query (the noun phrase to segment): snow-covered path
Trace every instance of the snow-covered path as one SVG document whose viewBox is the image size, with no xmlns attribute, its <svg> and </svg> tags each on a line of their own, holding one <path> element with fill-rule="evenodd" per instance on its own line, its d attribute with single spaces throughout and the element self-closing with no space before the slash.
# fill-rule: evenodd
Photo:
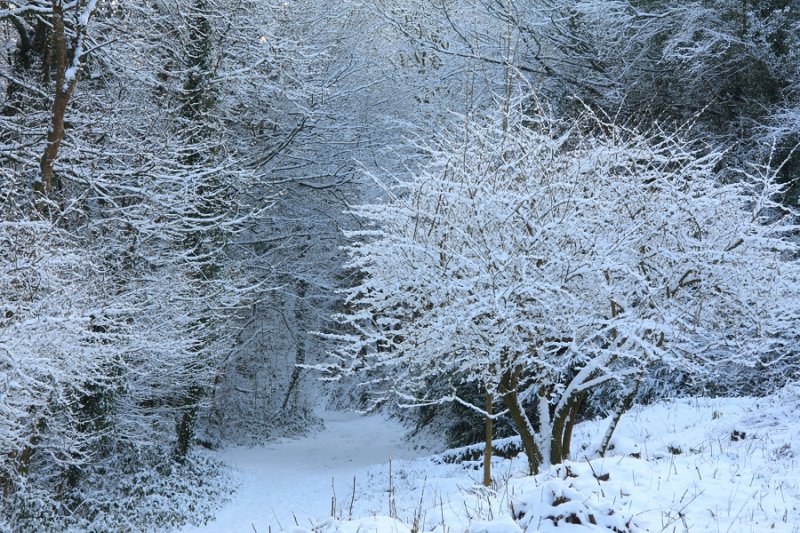
<svg viewBox="0 0 800 533">
<path fill-rule="evenodd" d="M 263 533 L 289 528 L 297 523 L 306 527 L 315 522 L 330 516 L 333 493 L 335 488 L 338 509 L 346 509 L 353 494 L 353 479 L 359 485 L 369 484 L 367 478 L 371 476 L 370 466 L 387 464 L 390 458 L 413 458 L 424 452 L 415 452 L 404 438 L 406 431 L 402 426 L 379 415 L 362 416 L 354 413 L 336 412 L 322 412 L 325 430 L 310 437 L 295 440 L 286 439 L 255 448 L 236 447 L 220 452 L 220 459 L 232 467 L 242 483 L 230 501 L 218 512 L 215 520 L 202 527 L 182 528 L 181 533 Z"/>
<path fill-rule="evenodd" d="M 528 477 L 525 458 L 493 458 L 494 491 L 480 487 L 480 461 L 450 462 L 447 457 L 414 450 L 405 439 L 402 426 L 378 416 L 362 416 L 346 413 L 322 413 L 326 430 L 306 438 L 275 442 L 261 448 L 232 448 L 218 452 L 218 457 L 232 467 L 241 485 L 213 522 L 199 528 L 186 528 L 180 533 L 321 533 L 410 533 L 414 523 L 424 531 L 439 533 L 464 531 L 505 533 L 579 531 L 598 531 L 598 524 L 605 524 L 603 531 L 712 531 L 744 533 L 800 533 L 800 427 L 797 423 L 800 388 L 800 384 L 767 398 L 678 399 L 635 407 L 621 419 L 614 441 L 614 449 L 608 457 L 581 456 L 582 451 L 595 449 L 604 433 L 608 420 L 585 421 L 576 427 L 573 443 L 574 460 Z M 329 520 L 333 502 L 336 521 Z"/>
</svg>

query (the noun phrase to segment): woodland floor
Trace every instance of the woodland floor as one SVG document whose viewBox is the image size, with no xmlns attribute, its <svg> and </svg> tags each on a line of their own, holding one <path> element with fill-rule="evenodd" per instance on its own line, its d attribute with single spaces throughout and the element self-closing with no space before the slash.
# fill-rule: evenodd
<svg viewBox="0 0 800 533">
<path fill-rule="evenodd" d="M 352 412 L 325 411 L 318 413 L 324 423 L 324 429 L 306 438 L 278 440 L 261 447 L 233 447 L 220 452 L 218 458 L 231 467 L 237 480 L 240 484 L 232 499 L 219 512 L 215 521 L 204 526 L 184 529 L 185 533 L 248 533 L 286 530 L 299 524 L 306 528 L 331 515 L 332 500 L 335 494 L 337 507 L 340 511 L 344 505 L 348 512 L 353 493 L 353 479 L 356 478 L 356 493 L 371 473 L 370 467 L 388 468 L 389 459 L 410 459 L 426 454 L 413 448 L 405 438 L 407 428 L 380 415 L 363 416 Z M 384 513 L 388 511 L 388 498 L 384 498 L 385 504 Z M 363 509 L 363 500 L 358 507 Z"/>
<path fill-rule="evenodd" d="M 489 490 L 480 486 L 480 462 L 449 463 L 446 454 L 435 455 L 412 446 L 402 425 L 378 415 L 362 416 L 353 413 L 323 412 L 325 430 L 301 439 L 276 441 L 262 447 L 225 449 L 215 455 L 229 466 L 239 486 L 211 524 L 183 529 L 180 533 L 406 533 L 417 531 L 440 533 L 510 533 L 614 531 L 622 532 L 725 533 L 800 532 L 800 385 L 768 398 L 686 399 L 634 407 L 622 420 L 613 440 L 614 450 L 604 459 L 594 453 L 608 422 L 600 419 L 578 425 L 573 440 L 572 461 L 533 477 L 525 476 L 525 458 L 493 459 L 494 486 Z"/>
</svg>

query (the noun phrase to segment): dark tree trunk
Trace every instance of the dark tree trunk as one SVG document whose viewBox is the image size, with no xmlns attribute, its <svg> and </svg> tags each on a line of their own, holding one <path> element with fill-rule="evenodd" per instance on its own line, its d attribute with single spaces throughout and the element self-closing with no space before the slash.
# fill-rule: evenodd
<svg viewBox="0 0 800 533">
<path fill-rule="evenodd" d="M 198 408 L 198 403 L 203 395 L 203 391 L 199 386 L 194 386 L 189 388 L 185 397 L 182 402 L 184 410 L 176 425 L 176 443 L 173 452 L 173 456 L 176 461 L 180 463 L 185 462 L 189 450 L 194 436 L 195 424 Z"/>
<path fill-rule="evenodd" d="M 607 452 L 610 445 L 613 434 L 623 414 L 630 409 L 634 399 L 638 393 L 641 382 L 641 375 L 639 375 L 631 388 L 623 398 L 612 416 L 605 434 L 600 445 L 599 456 L 604 457 Z"/>
<path fill-rule="evenodd" d="M 486 397 L 486 403 L 485 408 L 487 415 L 485 419 L 485 442 L 484 457 L 483 480 L 484 486 L 489 487 L 491 484 L 491 466 L 492 448 L 493 426 L 493 419 L 491 415 L 493 414 L 493 396 L 491 392 L 487 390 Z"/>
<path fill-rule="evenodd" d="M 550 446 L 551 448 L 551 460 L 553 464 L 560 463 L 569 457 L 570 451 L 572 433 L 579 413 L 585 401 L 587 393 L 584 391 L 572 395 L 567 401 L 563 408 L 558 412 L 554 413 L 553 427 Z"/>
<path fill-rule="evenodd" d="M 516 367 L 505 371 L 501 379 L 501 392 L 503 396 L 504 403 L 514 423 L 516 429 L 521 439 L 523 448 L 528 458 L 529 475 L 536 475 L 542 462 L 542 456 L 535 439 L 530 421 L 521 404 L 518 393 L 519 379 L 521 372 L 521 367 Z"/>
<path fill-rule="evenodd" d="M 44 196 L 48 195 L 52 189 L 55 163 L 61 143 L 65 135 L 65 116 L 68 105 L 77 80 L 77 72 L 72 73 L 71 79 L 66 79 L 67 57 L 67 45 L 66 41 L 63 6 L 59 0 L 52 0 L 52 20 L 51 41 L 52 51 L 55 62 L 55 77 L 54 100 L 52 109 L 51 122 L 47 136 L 47 144 L 40 161 L 40 175 L 33 188 Z M 74 53 L 80 53 L 76 46 Z M 77 63 L 75 57 L 72 62 Z"/>
</svg>

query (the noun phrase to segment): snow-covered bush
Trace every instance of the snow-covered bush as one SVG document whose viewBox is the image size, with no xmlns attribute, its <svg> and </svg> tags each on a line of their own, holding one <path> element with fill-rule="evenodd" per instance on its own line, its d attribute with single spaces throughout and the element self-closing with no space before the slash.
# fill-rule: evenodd
<svg viewBox="0 0 800 533">
<path fill-rule="evenodd" d="M 794 247 L 784 238 L 788 228 L 774 199 L 779 191 L 769 170 L 744 174 L 738 183 L 722 184 L 716 178 L 721 152 L 697 149 L 681 135 L 658 130 L 640 132 L 610 124 L 591 116 L 576 122 L 559 122 L 538 109 L 533 117 L 520 111 L 488 118 L 465 118 L 463 130 L 445 136 L 428 149 L 431 163 L 423 172 L 387 191 L 388 202 L 355 209 L 368 228 L 352 234 L 352 266 L 362 272 L 361 282 L 346 293 L 351 311 L 337 318 L 354 332 L 334 338 L 340 343 L 327 369 L 331 373 L 363 373 L 379 399 L 398 397 L 403 405 L 433 405 L 456 400 L 484 414 L 484 409 L 456 393 L 466 383 L 502 400 L 519 432 L 532 472 L 568 457 L 572 430 L 591 391 L 605 385 L 618 408 L 609 433 L 635 394 L 640 380 L 654 364 L 696 375 L 711 373 L 718 364 L 750 365 L 788 350 L 781 337 L 796 319 L 797 264 L 782 259 Z M 449 387 L 429 388 L 432 380 L 449 382 Z"/>
<path fill-rule="evenodd" d="M 637 526 L 633 517 L 619 512 L 612 501 L 601 495 L 603 482 L 608 481 L 611 475 L 598 465 L 570 463 L 554 468 L 541 477 L 539 490 L 524 491 L 521 496 L 512 500 L 511 505 L 512 516 L 523 530 L 530 528 L 541 529 L 545 523 L 556 528 L 570 524 L 584 526 L 587 530 L 612 531 L 619 533 L 631 533 L 641 531 Z"/>
</svg>

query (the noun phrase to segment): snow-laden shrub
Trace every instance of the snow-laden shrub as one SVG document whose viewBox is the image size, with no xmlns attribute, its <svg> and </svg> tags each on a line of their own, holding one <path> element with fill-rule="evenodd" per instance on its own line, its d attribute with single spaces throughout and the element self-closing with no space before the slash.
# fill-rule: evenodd
<svg viewBox="0 0 800 533">
<path fill-rule="evenodd" d="M 360 271 L 359 283 L 345 292 L 350 311 L 337 316 L 347 334 L 327 336 L 338 345 L 323 369 L 331 375 L 360 375 L 380 403 L 391 399 L 410 407 L 456 402 L 484 416 L 492 399 L 503 403 L 521 438 L 532 472 L 568 458 L 573 427 L 584 415 L 591 393 L 600 390 L 614 413 L 607 438 L 651 371 L 665 368 L 705 381 L 713 380 L 721 368 L 750 367 L 791 358 L 799 311 L 800 265 L 788 259 L 797 247 L 788 237 L 794 230 L 790 215 L 775 201 L 781 191 L 771 168 L 744 170 L 738 183 L 721 182 L 718 166 L 724 154 L 692 143 L 683 132 L 639 131 L 609 123 L 589 113 L 582 121 L 560 121 L 543 110 L 517 109 L 487 117 L 465 117 L 463 129 L 443 135 L 434 146 L 425 146 L 431 163 L 412 178 L 386 190 L 387 201 L 355 208 L 365 228 L 352 234 L 351 267 Z"/>
<path fill-rule="evenodd" d="M 5 522 L 14 526 L 0 531 L 54 531 L 74 533 L 148 533 L 159 530 L 169 530 L 187 523 L 201 524 L 213 517 L 213 511 L 229 490 L 227 477 L 218 464 L 201 455 L 191 454 L 183 464 L 169 463 L 162 458 L 158 467 L 156 457 L 123 458 L 118 457 L 102 465 L 90 465 L 80 482 L 65 494 L 59 494 L 59 488 L 48 484 L 48 480 L 36 478 L 6 497 L 0 510 L 0 526 Z"/>
<path fill-rule="evenodd" d="M 530 528 L 537 531 L 549 526 L 582 525 L 586 530 L 609 531 L 617 533 L 635 533 L 641 531 L 636 525 L 633 517 L 622 512 L 615 507 L 614 503 L 603 495 L 602 483 L 609 480 L 610 474 L 598 466 L 594 468 L 591 464 L 565 463 L 539 477 L 541 484 L 538 490 L 529 490 L 520 497 L 512 499 L 512 514 L 521 528 L 526 531 Z"/>
</svg>

